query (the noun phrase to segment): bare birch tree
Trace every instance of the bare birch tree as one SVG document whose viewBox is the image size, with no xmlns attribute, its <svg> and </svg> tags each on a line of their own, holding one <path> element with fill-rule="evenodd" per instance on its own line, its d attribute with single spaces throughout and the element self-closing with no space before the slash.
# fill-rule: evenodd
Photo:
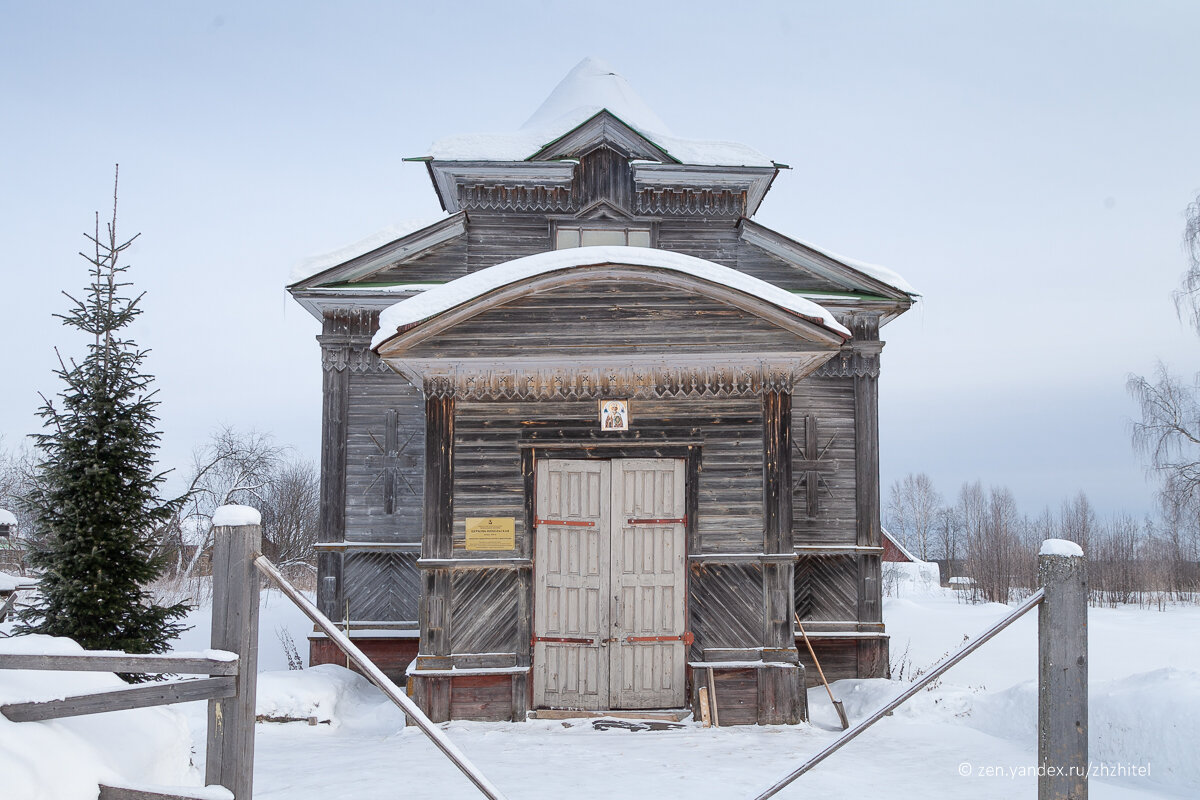
<svg viewBox="0 0 1200 800">
<path fill-rule="evenodd" d="M 924 473 L 910 474 L 892 484 L 888 506 L 888 529 L 899 536 L 906 547 L 915 551 L 920 559 L 928 561 L 931 557 L 942 498 L 928 475 Z"/>
</svg>

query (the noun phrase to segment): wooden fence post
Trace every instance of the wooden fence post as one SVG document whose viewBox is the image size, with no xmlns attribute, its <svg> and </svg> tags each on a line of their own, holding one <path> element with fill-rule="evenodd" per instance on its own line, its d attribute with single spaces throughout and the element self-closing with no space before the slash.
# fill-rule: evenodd
<svg viewBox="0 0 1200 800">
<path fill-rule="evenodd" d="M 1039 581 L 1045 594 L 1039 609 L 1038 749 L 1039 767 L 1038 800 L 1086 800 L 1088 793 L 1088 726 L 1087 597 L 1086 562 L 1082 549 L 1076 543 L 1051 538 L 1043 543 L 1038 559 Z"/>
<path fill-rule="evenodd" d="M 232 792 L 236 800 L 252 800 L 259 602 L 259 575 L 253 561 L 261 551 L 261 520 L 258 511 L 244 506 L 222 506 L 213 515 L 214 548 L 212 557 L 213 593 L 211 648 L 235 652 L 239 657 L 235 697 L 209 701 L 206 767 L 206 784 L 221 784 Z"/>
</svg>

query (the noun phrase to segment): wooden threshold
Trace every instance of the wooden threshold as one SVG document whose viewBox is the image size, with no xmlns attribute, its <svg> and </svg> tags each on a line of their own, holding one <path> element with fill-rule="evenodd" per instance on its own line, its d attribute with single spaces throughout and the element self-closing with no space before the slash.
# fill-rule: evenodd
<svg viewBox="0 0 1200 800">
<path fill-rule="evenodd" d="M 610 718 L 634 720 L 648 720 L 680 722 L 690 717 L 693 712 L 689 709 L 631 710 L 617 710 L 595 711 L 564 709 L 537 709 L 529 712 L 528 718 L 554 720 L 604 718 Z"/>
</svg>

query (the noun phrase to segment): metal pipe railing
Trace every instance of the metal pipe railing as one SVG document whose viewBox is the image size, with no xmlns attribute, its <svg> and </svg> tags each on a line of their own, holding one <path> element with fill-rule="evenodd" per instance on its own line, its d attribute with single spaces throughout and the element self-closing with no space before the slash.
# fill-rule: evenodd
<svg viewBox="0 0 1200 800">
<path fill-rule="evenodd" d="M 254 565 L 274 582 L 363 672 L 383 693 L 405 712 L 438 749 L 490 800 L 505 800 L 504 795 L 493 785 L 400 688 L 390 679 L 341 631 L 287 580 L 265 556 L 259 555 L 254 559 Z"/>
<path fill-rule="evenodd" d="M 756 796 L 753 800 L 765 800 L 772 797 L 795 780 L 862 733 L 869 727 L 916 694 L 951 668 L 1039 604 L 1045 595 L 1044 589 L 1039 589 L 1009 614 L 989 628 L 976 638 L 966 644 L 948 658 L 935 666 L 932 670 L 861 722 L 855 725 L 824 749 L 793 771 Z"/>
</svg>

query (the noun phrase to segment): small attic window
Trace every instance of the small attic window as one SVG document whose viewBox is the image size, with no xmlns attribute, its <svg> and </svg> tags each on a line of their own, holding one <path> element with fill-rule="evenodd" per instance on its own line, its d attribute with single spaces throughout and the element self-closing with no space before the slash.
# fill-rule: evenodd
<svg viewBox="0 0 1200 800">
<path fill-rule="evenodd" d="M 651 231 L 647 228 L 633 228 L 570 226 L 559 225 L 556 229 L 555 242 L 555 249 L 565 249 L 584 246 L 618 246 L 651 247 Z"/>
</svg>

